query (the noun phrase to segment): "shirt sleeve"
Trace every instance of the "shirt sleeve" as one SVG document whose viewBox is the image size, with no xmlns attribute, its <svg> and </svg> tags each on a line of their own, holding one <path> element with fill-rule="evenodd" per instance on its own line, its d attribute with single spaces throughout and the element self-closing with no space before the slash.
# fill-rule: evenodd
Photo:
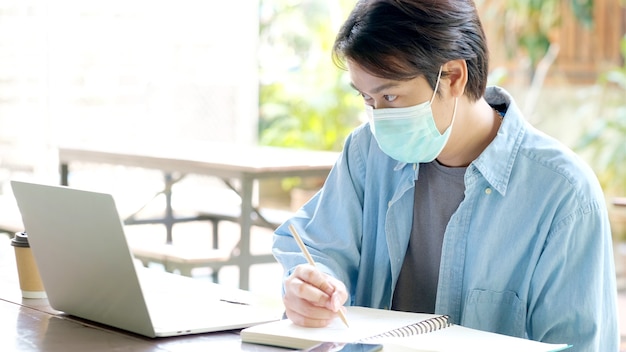
<svg viewBox="0 0 626 352">
<path fill-rule="evenodd" d="M 289 231 L 288 225 L 293 223 L 320 270 L 344 282 L 350 294 L 357 277 L 358 266 L 360 259 L 360 242 L 363 216 L 362 209 L 363 187 L 359 180 L 363 178 L 357 174 L 363 171 L 360 165 L 361 156 L 354 141 L 354 135 L 350 135 L 347 139 L 343 150 L 328 176 L 324 186 L 312 199 L 296 212 L 295 216 L 275 230 L 273 245 L 273 253 L 278 262 L 282 265 L 286 276 L 290 275 L 297 265 L 307 262 Z"/>
<path fill-rule="evenodd" d="M 615 272 L 612 249 L 610 228 L 605 208 L 595 200 L 577 207 L 566 217 L 554 224 L 532 279 L 528 305 L 529 319 L 527 329 L 530 338 L 539 341 L 559 343 L 567 342 L 572 345 L 571 351 L 618 351 L 619 335 L 617 328 Z"/>
</svg>

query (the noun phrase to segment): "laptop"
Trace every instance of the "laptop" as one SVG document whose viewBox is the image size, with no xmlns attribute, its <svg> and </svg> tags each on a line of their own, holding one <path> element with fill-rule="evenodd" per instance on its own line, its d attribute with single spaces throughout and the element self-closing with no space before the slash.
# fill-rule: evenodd
<svg viewBox="0 0 626 352">
<path fill-rule="evenodd" d="M 273 305 L 263 304 L 266 300 L 247 291 L 143 267 L 134 260 L 113 197 L 109 194 L 80 190 L 63 186 L 55 186 L 17 181 L 11 183 L 35 259 L 41 275 L 50 305 L 53 309 L 84 319 L 150 337 L 162 337 L 238 329 L 266 322 L 280 319 L 281 315 Z"/>
</svg>

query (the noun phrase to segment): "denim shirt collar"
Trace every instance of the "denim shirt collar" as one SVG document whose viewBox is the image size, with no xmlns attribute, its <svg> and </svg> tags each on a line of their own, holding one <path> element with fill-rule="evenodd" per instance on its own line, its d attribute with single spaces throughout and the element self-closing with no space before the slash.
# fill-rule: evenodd
<svg viewBox="0 0 626 352">
<path fill-rule="evenodd" d="M 505 104 L 508 107 L 496 137 L 471 165 L 470 170 L 476 169 L 494 189 L 502 195 L 506 193 L 514 163 L 520 147 L 524 134 L 524 129 L 525 121 L 522 113 L 517 105 L 510 95 L 506 91 L 499 87 L 488 87 L 485 96 L 486 101 L 491 105 Z M 502 153 L 506 150 L 506 154 Z"/>
<path fill-rule="evenodd" d="M 502 124 L 498 132 L 496 137 L 480 155 L 471 164 L 468 170 L 475 170 L 480 173 L 493 188 L 502 195 L 505 195 L 508 186 L 512 168 L 524 135 L 524 127 L 525 121 L 521 111 L 510 94 L 500 87 L 495 86 L 486 88 L 485 99 L 490 105 L 499 105 L 503 104 L 507 106 L 507 110 L 503 118 Z M 410 165 L 413 170 L 415 181 L 418 177 L 419 168 L 417 165 L 398 161 L 394 169 L 395 172 L 404 170 L 404 172 L 411 173 L 407 167 Z M 509 151 L 504 158 L 502 151 Z"/>
</svg>

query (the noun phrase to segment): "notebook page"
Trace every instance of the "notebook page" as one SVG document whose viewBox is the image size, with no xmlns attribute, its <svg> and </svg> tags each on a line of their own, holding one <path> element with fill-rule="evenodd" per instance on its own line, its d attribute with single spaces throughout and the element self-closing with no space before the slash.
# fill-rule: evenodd
<svg viewBox="0 0 626 352">
<path fill-rule="evenodd" d="M 324 341 L 341 342 L 352 342 L 380 334 L 408 325 L 417 323 L 439 315 L 401 312 L 360 307 L 349 307 L 346 314 L 350 327 L 346 327 L 338 317 L 329 326 L 322 328 L 308 328 L 295 325 L 289 319 L 255 326 L 245 329 L 241 332 L 242 340 L 247 342 L 294 348 L 307 348 Z"/>
<path fill-rule="evenodd" d="M 383 343 L 385 352 L 412 352 L 419 351 L 456 352 L 460 351 L 469 352 L 499 352 L 503 351 L 512 352 L 535 352 L 562 351 L 572 346 L 565 344 L 550 344 L 472 329 L 457 325 L 454 325 L 445 329 L 431 332 L 431 333 L 396 339 L 386 339 L 383 341 L 371 341 L 378 343 Z"/>
</svg>

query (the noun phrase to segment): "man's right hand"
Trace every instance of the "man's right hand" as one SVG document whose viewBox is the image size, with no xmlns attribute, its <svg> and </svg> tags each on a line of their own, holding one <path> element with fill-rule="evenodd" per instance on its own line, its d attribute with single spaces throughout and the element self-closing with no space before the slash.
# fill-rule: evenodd
<svg viewBox="0 0 626 352">
<path fill-rule="evenodd" d="M 345 311 L 344 304 L 348 297 L 347 291 L 345 286 L 342 282 L 331 276 L 321 272 L 311 265 L 307 264 L 303 264 L 296 267 L 292 274 L 284 282 L 285 290 L 285 294 L 283 298 L 287 316 L 291 321 L 297 325 L 309 327 L 323 327 L 329 325 L 331 321 L 337 317 L 340 309 Z"/>
</svg>

